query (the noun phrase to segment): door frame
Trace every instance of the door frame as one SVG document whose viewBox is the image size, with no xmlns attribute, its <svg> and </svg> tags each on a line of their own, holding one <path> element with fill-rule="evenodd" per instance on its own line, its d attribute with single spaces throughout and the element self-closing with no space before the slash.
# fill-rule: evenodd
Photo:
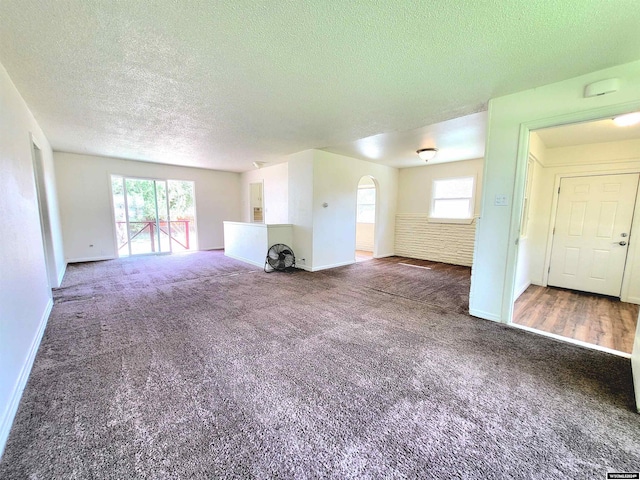
<svg viewBox="0 0 640 480">
<path fill-rule="evenodd" d="M 559 199 L 559 191 L 561 180 L 565 178 L 572 178 L 598 176 L 603 176 L 629 174 L 640 174 L 640 169 L 634 168 L 630 169 L 615 169 L 608 171 L 569 173 L 556 174 L 554 182 L 554 186 L 552 204 L 549 221 L 547 240 L 545 250 L 545 257 L 542 283 L 545 288 L 548 284 L 549 270 L 551 265 L 551 261 L 554 232 L 556 224 Z M 640 212 L 640 186 L 634 200 L 634 211 L 631 222 L 631 226 L 629 234 L 629 244 L 626 255 L 620 294 L 621 301 L 627 302 L 629 297 L 628 292 L 630 286 L 631 276 L 629 258 L 634 259 L 635 248 L 637 241 L 631 241 L 631 236 L 634 231 L 634 227 L 638 227 L 637 222 L 638 213 Z"/>
<path fill-rule="evenodd" d="M 249 223 L 266 224 L 265 197 L 265 190 L 264 179 L 259 181 L 253 182 L 248 183 L 249 196 Z M 252 185 L 260 185 L 260 206 L 262 213 L 262 221 L 258 222 L 254 221 L 254 214 L 252 202 L 253 198 Z"/>
<path fill-rule="evenodd" d="M 513 311 L 515 302 L 518 247 L 526 181 L 527 164 L 530 148 L 530 131 L 543 128 L 596 120 L 633 112 L 640 110 L 640 99 L 629 102 L 616 104 L 603 107 L 527 122 L 520 124 L 513 191 L 512 204 L 507 245 L 506 260 L 500 319 L 513 328 L 528 329 L 513 323 Z M 631 359 L 632 373 L 632 380 L 635 392 L 636 408 L 640 413 L 640 314 L 631 355 L 613 351 L 611 353 Z M 640 233 L 640 214 L 635 216 L 635 212 L 640 212 L 640 195 L 637 195 L 632 229 Z M 580 344 L 577 341 L 563 337 L 557 339 L 566 343 Z M 635 255 L 637 241 L 633 241 L 629 246 L 628 258 L 632 248 Z M 585 343 L 585 347 L 597 350 L 604 348 Z M 535 330 L 535 334 L 552 337 L 552 334 Z M 623 291 L 630 286 L 623 281 Z"/>
<path fill-rule="evenodd" d="M 51 289 L 60 286 L 60 281 L 57 276 L 55 260 L 55 253 L 53 245 L 53 234 L 51 228 L 51 222 L 49 200 L 46 182 L 46 176 L 43 153 L 38 141 L 34 138 L 33 134 L 29 132 L 30 145 L 33 173 L 40 225 L 40 230 L 42 242 L 45 268 L 50 295 L 51 295 Z"/>
<path fill-rule="evenodd" d="M 510 221 L 506 257 L 506 264 L 504 272 L 504 288 L 502 294 L 502 300 L 500 320 L 504 323 L 513 325 L 513 309 L 515 301 L 518 249 L 521 227 L 521 222 L 526 184 L 526 173 L 530 147 L 530 133 L 539 129 L 570 124 L 580 123 L 608 118 L 640 110 L 640 99 L 631 102 L 609 105 L 604 107 L 570 113 L 522 123 L 519 128 L 518 139 L 518 148 L 516 154 L 516 169 L 514 175 L 514 181 Z"/>
</svg>

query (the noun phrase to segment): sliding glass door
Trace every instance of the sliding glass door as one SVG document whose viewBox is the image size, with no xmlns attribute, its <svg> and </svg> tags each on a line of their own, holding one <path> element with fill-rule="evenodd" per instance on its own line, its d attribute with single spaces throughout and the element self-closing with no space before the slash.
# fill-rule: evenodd
<svg viewBox="0 0 640 480">
<path fill-rule="evenodd" d="M 193 182 L 129 178 L 112 175 L 112 188 L 116 233 L 119 256 L 160 253 L 195 249 L 196 230 Z"/>
<path fill-rule="evenodd" d="M 195 211 L 195 187 L 193 181 L 167 180 L 170 226 L 171 235 L 170 239 L 172 252 L 185 251 L 197 249 L 197 235 Z"/>
</svg>

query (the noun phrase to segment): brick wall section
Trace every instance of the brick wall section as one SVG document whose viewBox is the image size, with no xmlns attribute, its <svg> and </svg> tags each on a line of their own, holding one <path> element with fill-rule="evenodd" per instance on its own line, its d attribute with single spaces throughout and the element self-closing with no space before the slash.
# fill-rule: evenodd
<svg viewBox="0 0 640 480">
<path fill-rule="evenodd" d="M 472 266 L 475 237 L 475 221 L 470 224 L 454 224 L 429 222 L 427 214 L 397 214 L 396 219 L 395 242 L 395 255 L 459 265 Z"/>
</svg>

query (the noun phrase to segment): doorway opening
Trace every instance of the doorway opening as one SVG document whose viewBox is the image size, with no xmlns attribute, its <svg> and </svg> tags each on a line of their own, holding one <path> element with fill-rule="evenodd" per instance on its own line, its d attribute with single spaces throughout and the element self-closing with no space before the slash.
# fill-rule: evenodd
<svg viewBox="0 0 640 480">
<path fill-rule="evenodd" d="M 372 176 L 363 176 L 358 183 L 356 213 L 355 258 L 356 262 L 366 261 L 374 258 L 375 246 L 376 206 L 377 190 L 376 183 Z"/>
<path fill-rule="evenodd" d="M 111 179 L 117 249 L 119 257 L 134 255 L 169 253 L 197 250 L 197 228 L 195 214 L 195 182 L 178 180 L 162 180 L 130 178 L 112 174 Z"/>
<path fill-rule="evenodd" d="M 250 190 L 250 218 L 252 223 L 264 223 L 264 211 L 263 188 L 263 182 L 257 182 L 249 184 Z"/>
<path fill-rule="evenodd" d="M 32 153 L 34 177 L 39 212 L 41 233 L 46 270 L 49 288 L 56 287 L 59 285 L 56 272 L 52 230 L 49 212 L 49 205 L 46 187 L 44 165 L 41 150 L 36 143 L 32 139 Z"/>
<path fill-rule="evenodd" d="M 638 193 L 640 176 L 640 126 L 621 128 L 615 126 L 611 117 L 606 119 L 560 126 L 531 131 L 517 256 L 512 323 L 517 326 L 579 344 L 628 356 L 632 351 L 640 301 L 640 251 L 631 240 L 632 235 L 640 236 L 640 197 Z"/>
</svg>

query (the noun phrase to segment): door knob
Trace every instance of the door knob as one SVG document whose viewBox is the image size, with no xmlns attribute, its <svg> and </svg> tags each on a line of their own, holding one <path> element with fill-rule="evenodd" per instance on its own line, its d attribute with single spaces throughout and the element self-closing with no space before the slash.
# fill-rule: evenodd
<svg viewBox="0 0 640 480">
<path fill-rule="evenodd" d="M 626 233 L 621 233 L 620 236 L 624 238 L 625 236 L 626 238 L 628 234 Z"/>
<path fill-rule="evenodd" d="M 628 245 L 627 244 L 627 242 L 625 241 L 621 241 L 620 240 L 619 245 L 624 246 Z"/>
</svg>

